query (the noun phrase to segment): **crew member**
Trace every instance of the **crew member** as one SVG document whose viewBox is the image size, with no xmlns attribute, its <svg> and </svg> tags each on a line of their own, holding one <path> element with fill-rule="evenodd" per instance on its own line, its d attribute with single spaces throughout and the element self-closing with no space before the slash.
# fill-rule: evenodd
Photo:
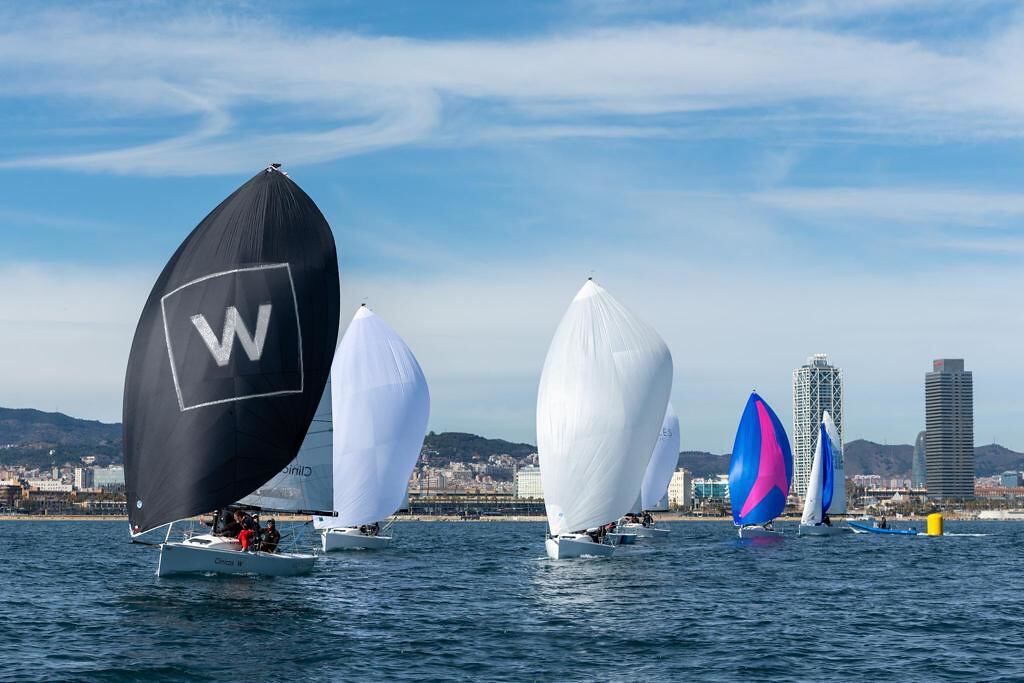
<svg viewBox="0 0 1024 683">
<path fill-rule="evenodd" d="M 218 530 L 215 526 L 215 534 L 220 536 L 236 538 L 243 527 L 235 520 L 240 511 L 236 511 L 233 516 L 230 510 L 225 510 L 222 514 Z"/>
<path fill-rule="evenodd" d="M 260 546 L 261 550 L 272 553 L 276 552 L 280 539 L 280 534 L 276 527 L 275 520 L 271 519 L 267 521 L 267 525 L 262 531 Z"/>
<path fill-rule="evenodd" d="M 234 519 L 240 528 L 237 537 L 241 545 L 243 551 L 248 550 L 258 539 L 260 529 L 258 523 L 254 520 L 252 516 L 241 510 L 234 511 Z"/>
</svg>

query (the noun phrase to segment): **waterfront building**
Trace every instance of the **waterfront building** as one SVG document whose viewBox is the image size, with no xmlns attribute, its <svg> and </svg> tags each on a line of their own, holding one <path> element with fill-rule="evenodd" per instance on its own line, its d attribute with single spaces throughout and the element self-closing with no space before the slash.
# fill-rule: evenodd
<svg viewBox="0 0 1024 683">
<path fill-rule="evenodd" d="M 728 475 L 719 475 L 714 477 L 700 478 L 693 479 L 693 497 L 698 500 L 713 500 L 724 501 L 729 499 Z"/>
<path fill-rule="evenodd" d="M 95 468 L 93 471 L 93 483 L 94 487 L 104 489 L 116 489 L 125 487 L 124 468 L 121 466 L 109 466 L 111 467 Z"/>
<path fill-rule="evenodd" d="M 693 480 L 690 471 L 684 468 L 677 468 L 673 474 L 668 487 L 668 504 L 670 509 L 688 510 L 692 507 L 693 501 Z"/>
<path fill-rule="evenodd" d="M 27 481 L 28 489 L 47 493 L 70 492 L 74 489 L 72 484 L 64 483 L 58 479 L 33 479 Z"/>
<path fill-rule="evenodd" d="M 964 359 L 938 359 L 933 361 L 933 370 L 925 375 L 926 451 L 926 483 L 929 497 L 939 499 L 967 499 L 974 497 L 974 479 L 975 475 L 973 421 L 973 380 L 971 372 L 964 370 Z"/>
<path fill-rule="evenodd" d="M 1020 472 L 1014 471 L 1005 471 L 999 477 L 999 486 L 1006 488 L 1015 488 L 1021 486 L 1021 477 Z"/>
<path fill-rule="evenodd" d="M 918 433 L 914 446 L 912 464 L 912 486 L 916 488 L 924 487 L 926 484 L 926 431 L 922 431 Z"/>
<path fill-rule="evenodd" d="M 838 453 L 834 453 L 834 470 L 838 481 L 845 481 L 845 471 L 843 455 L 844 432 L 843 389 L 842 370 L 830 365 L 826 354 L 815 354 L 808 358 L 807 363 L 793 371 L 793 426 L 792 433 L 794 470 L 791 491 L 802 498 L 806 492 L 823 413 L 827 410 L 835 423 L 839 438 Z M 842 501 L 842 509 L 833 502 L 833 510 L 845 509 L 845 501 Z M 837 487 L 837 492 L 843 491 L 843 487 Z"/>
<path fill-rule="evenodd" d="M 76 467 L 74 470 L 74 488 L 80 491 L 93 488 L 94 486 L 94 471 L 92 468 Z"/>
<path fill-rule="evenodd" d="M 17 507 L 23 495 L 23 490 L 20 482 L 13 480 L 0 480 L 0 510 L 11 511 Z"/>
<path fill-rule="evenodd" d="M 539 500 L 543 499 L 543 490 L 541 484 L 540 467 L 535 465 L 520 467 L 515 474 L 514 483 L 514 493 L 515 497 L 525 499 L 534 499 Z"/>
</svg>

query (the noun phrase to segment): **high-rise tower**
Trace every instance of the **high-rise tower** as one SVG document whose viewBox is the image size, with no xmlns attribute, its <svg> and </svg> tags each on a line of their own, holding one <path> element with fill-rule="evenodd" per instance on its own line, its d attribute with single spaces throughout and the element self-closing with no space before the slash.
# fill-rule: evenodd
<svg viewBox="0 0 1024 683">
<path fill-rule="evenodd" d="M 925 381 L 926 423 L 925 448 L 927 470 L 926 479 L 929 498 L 960 499 L 973 498 L 974 492 L 973 381 L 972 372 L 964 370 L 964 359 L 938 359 L 933 361 L 933 371 L 926 374 Z"/>
<path fill-rule="evenodd" d="M 791 490 L 801 497 L 805 496 L 823 413 L 828 411 L 835 423 L 838 432 L 839 442 L 835 472 L 839 481 L 844 483 L 837 488 L 842 492 L 844 484 L 845 472 L 842 455 L 844 426 L 842 373 L 840 369 L 829 364 L 827 354 L 815 354 L 807 359 L 807 363 L 793 371 L 793 441 L 794 475 Z"/>
<path fill-rule="evenodd" d="M 926 447 L 926 431 L 919 432 L 915 441 L 912 460 L 912 487 L 919 488 L 926 486 L 926 455 L 925 451 Z"/>
</svg>

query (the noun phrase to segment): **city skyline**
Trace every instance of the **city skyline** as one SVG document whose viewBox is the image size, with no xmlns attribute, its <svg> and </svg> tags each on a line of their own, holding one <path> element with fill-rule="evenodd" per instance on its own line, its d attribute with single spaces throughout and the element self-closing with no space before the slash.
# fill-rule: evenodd
<svg viewBox="0 0 1024 683">
<path fill-rule="evenodd" d="M 1024 319 L 1002 313 L 996 293 L 1020 288 L 1024 100 L 1017 86 L 1024 15 L 1010 3 L 796 3 L 538 3 L 479 7 L 470 12 L 431 1 L 376 7 L 255 1 L 242 5 L 57 3 L 1 8 L 0 126 L 0 288 L 15 295 L 0 299 L 0 404 L 118 422 L 128 347 L 146 295 L 171 251 L 218 201 L 271 161 L 279 161 L 324 211 L 339 246 L 344 320 L 365 300 L 404 337 L 421 362 L 434 399 L 429 427 L 533 442 L 537 382 L 548 343 L 564 308 L 589 274 L 657 330 L 672 349 L 683 449 L 728 452 L 746 395 L 755 386 L 789 426 L 790 369 L 821 349 L 846 373 L 844 437 L 909 444 L 922 428 L 919 369 L 924 359 L 968 356 L 976 376 L 976 434 L 1024 451 L 1020 378 L 1001 367 L 1024 332 Z M 830 325 L 801 325 L 791 308 L 812 302 L 830 314 Z M 949 305 L 960 312 L 955 320 L 939 315 Z"/>
</svg>

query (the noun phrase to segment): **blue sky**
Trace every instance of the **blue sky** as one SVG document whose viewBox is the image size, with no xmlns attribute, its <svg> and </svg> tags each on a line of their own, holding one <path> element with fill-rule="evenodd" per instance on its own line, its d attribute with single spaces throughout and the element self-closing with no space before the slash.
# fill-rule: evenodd
<svg viewBox="0 0 1024 683">
<path fill-rule="evenodd" d="M 588 274 L 659 329 L 673 351 L 676 370 L 673 399 L 681 418 L 683 448 L 728 451 L 748 391 L 755 386 L 789 425 L 791 371 L 814 352 L 825 352 L 845 370 L 847 437 L 909 444 L 923 424 L 923 377 L 935 356 L 964 357 L 976 376 L 976 440 L 1024 449 L 1024 410 L 1015 358 L 1024 330 L 1020 304 L 1024 242 L 1024 12 L 1016 3 L 928 1 L 688 3 L 578 1 L 562 3 L 328 2 L 0 4 L 0 405 L 35 407 L 105 420 L 118 420 L 125 359 L 141 305 L 163 263 L 183 237 L 220 200 L 269 161 L 281 161 L 327 215 L 339 244 L 345 319 L 364 298 L 405 337 L 420 359 L 432 388 L 431 427 L 532 441 L 537 378 L 556 322 Z"/>
</svg>

